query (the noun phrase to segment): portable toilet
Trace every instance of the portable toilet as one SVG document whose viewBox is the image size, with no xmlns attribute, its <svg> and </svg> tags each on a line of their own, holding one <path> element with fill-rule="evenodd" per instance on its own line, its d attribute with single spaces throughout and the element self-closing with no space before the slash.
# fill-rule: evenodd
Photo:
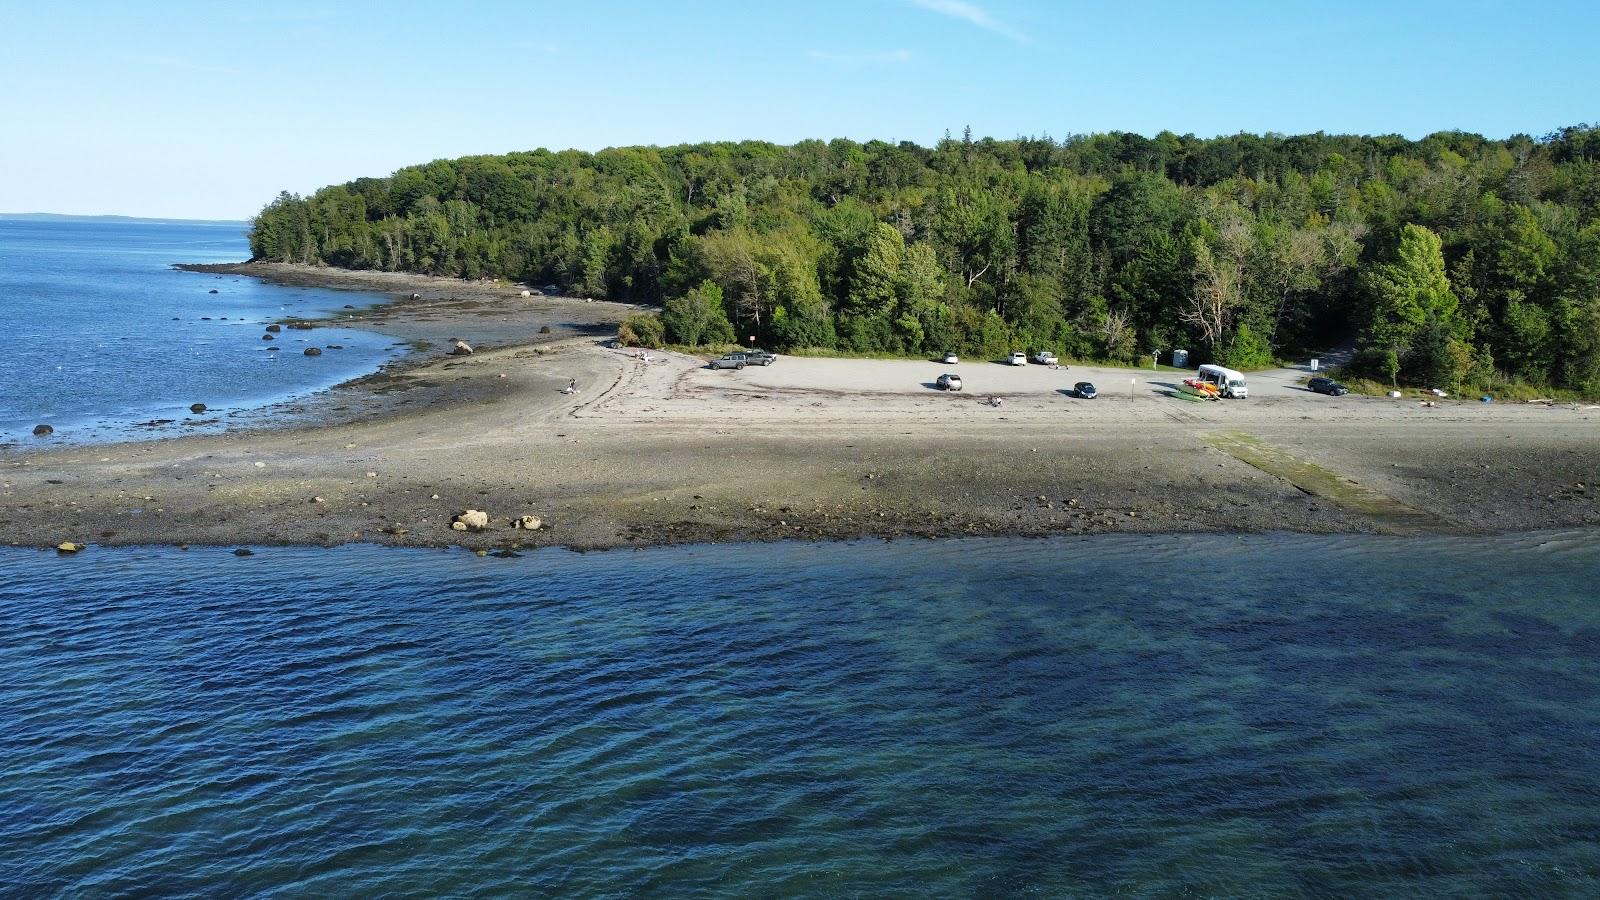
<svg viewBox="0 0 1600 900">
<path fill-rule="evenodd" d="M 1184 349 L 1176 349 L 1172 351 L 1172 366 L 1176 368 L 1187 368 L 1188 351 Z"/>
</svg>

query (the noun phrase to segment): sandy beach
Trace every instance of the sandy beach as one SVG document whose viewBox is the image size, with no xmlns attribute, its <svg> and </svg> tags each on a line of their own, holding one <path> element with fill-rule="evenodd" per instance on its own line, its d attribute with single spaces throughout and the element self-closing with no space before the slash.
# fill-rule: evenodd
<svg viewBox="0 0 1600 900">
<path fill-rule="evenodd" d="M 649 359 L 604 344 L 630 306 L 521 294 L 514 286 L 285 267 L 273 273 L 244 265 L 233 272 L 400 294 L 394 305 L 350 310 L 337 324 L 371 329 L 412 342 L 418 352 L 381 372 L 281 410 L 279 426 L 137 443 L 0 449 L 0 542 L 11 544 L 335 544 L 353 541 L 498 550 L 551 545 L 590 548 L 715 541 L 1124 532 L 1489 532 L 1600 526 L 1600 410 L 1592 406 L 1401 400 L 1313 395 L 1300 385 L 1308 373 L 1291 369 L 1251 374 L 1251 399 L 1193 404 L 1172 396 L 1181 374 L 1144 370 L 781 357 L 773 366 L 714 372 L 700 358 L 652 351 Z M 451 518 L 467 508 L 488 512 L 491 526 L 482 532 L 452 531 Z M 933 390 L 933 379 L 950 370 L 966 379 L 961 394 Z M 443 355 L 457 336 L 479 348 L 472 356 Z M 1100 387 L 1095 401 L 1069 395 L 1081 379 Z M 511 528 L 513 517 L 539 516 L 536 532 Z"/>
</svg>

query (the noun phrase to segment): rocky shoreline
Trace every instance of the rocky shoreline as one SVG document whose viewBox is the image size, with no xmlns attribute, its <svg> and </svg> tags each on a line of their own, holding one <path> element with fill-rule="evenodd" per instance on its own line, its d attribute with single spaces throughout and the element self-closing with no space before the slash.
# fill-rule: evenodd
<svg viewBox="0 0 1600 900">
<path fill-rule="evenodd" d="M 46 548 L 69 542 L 93 545 L 333 545 L 354 541 L 417 547 L 459 546 L 490 552 L 546 546 L 592 549 L 703 542 L 1170 532 L 1476 533 L 1600 527 L 1600 455 L 1593 452 L 1600 415 L 1591 409 L 1480 408 L 1460 403 L 1427 410 L 1359 398 L 1337 405 L 1294 395 L 1199 407 L 1152 394 L 1072 404 L 1055 391 L 1013 392 L 1002 410 L 897 381 L 896 362 L 785 359 L 770 371 L 711 374 L 694 358 L 657 353 L 650 363 L 601 345 L 629 306 L 529 296 L 506 284 L 461 289 L 447 279 L 244 266 L 228 271 L 371 291 L 377 275 L 404 300 L 337 320 L 401 337 L 422 349 L 402 364 L 303 402 L 286 427 L 118 444 L 0 451 L 0 543 Z M 451 523 L 470 509 L 486 513 L 485 527 L 457 530 Z M 463 337 L 480 349 L 470 356 L 447 356 L 448 338 Z M 512 527 L 523 516 L 537 517 L 539 528 Z"/>
</svg>

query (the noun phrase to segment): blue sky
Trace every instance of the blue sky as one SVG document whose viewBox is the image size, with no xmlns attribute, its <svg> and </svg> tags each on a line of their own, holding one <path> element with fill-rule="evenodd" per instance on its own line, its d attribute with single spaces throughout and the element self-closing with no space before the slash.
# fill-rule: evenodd
<svg viewBox="0 0 1600 900">
<path fill-rule="evenodd" d="M 813 2 L 587 2 L 262 4 L 180 3 L 53 4 L 0 0 L 0 210 L 233 218 L 249 216 L 282 188 L 299 192 L 436 158 L 517 150 L 756 138 L 788 143 L 807 137 L 935 141 L 947 130 L 1003 137 L 1119 130 L 1217 135 L 1242 131 L 1399 133 L 1415 137 L 1447 128 L 1501 137 L 1600 119 L 1600 2 L 1522 4 L 1489 0 L 1318 3 L 1052 2 L 1045 0 L 817 0 Z"/>
</svg>

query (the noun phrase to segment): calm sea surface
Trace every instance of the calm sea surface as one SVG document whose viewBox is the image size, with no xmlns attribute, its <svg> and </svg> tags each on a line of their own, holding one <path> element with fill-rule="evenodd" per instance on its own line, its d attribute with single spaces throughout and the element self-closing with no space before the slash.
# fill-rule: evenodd
<svg viewBox="0 0 1600 900">
<path fill-rule="evenodd" d="M 244 225 L 152 224 L 94 221 L 36 221 L 0 218 L 0 321 L 6 323 L 4 349 L 0 353 L 0 442 L 43 443 L 30 435 L 35 424 L 51 424 L 58 432 L 50 441 L 106 440 L 221 428 L 255 408 L 320 390 L 375 369 L 396 353 L 389 338 L 349 329 L 282 332 L 274 342 L 262 341 L 263 324 L 292 316 L 312 316 L 382 301 L 381 296 L 275 286 L 248 279 L 172 271 L 172 263 L 237 261 L 249 257 Z M 342 345 L 315 358 L 303 356 L 306 346 Z M 206 403 L 210 411 L 196 417 L 187 409 L 194 403 Z M 173 420 L 167 427 L 138 425 L 158 420 Z"/>
<path fill-rule="evenodd" d="M 1593 532 L 1499 538 L 1157 537 L 697 547 L 581 555 L 549 550 L 501 560 L 452 551 L 262 549 L 244 558 L 223 550 L 99 549 L 72 557 L 0 548 L 0 892 L 16 896 L 958 896 L 991 895 L 1596 897 L 1600 887 L 1600 542 Z"/>
</svg>

